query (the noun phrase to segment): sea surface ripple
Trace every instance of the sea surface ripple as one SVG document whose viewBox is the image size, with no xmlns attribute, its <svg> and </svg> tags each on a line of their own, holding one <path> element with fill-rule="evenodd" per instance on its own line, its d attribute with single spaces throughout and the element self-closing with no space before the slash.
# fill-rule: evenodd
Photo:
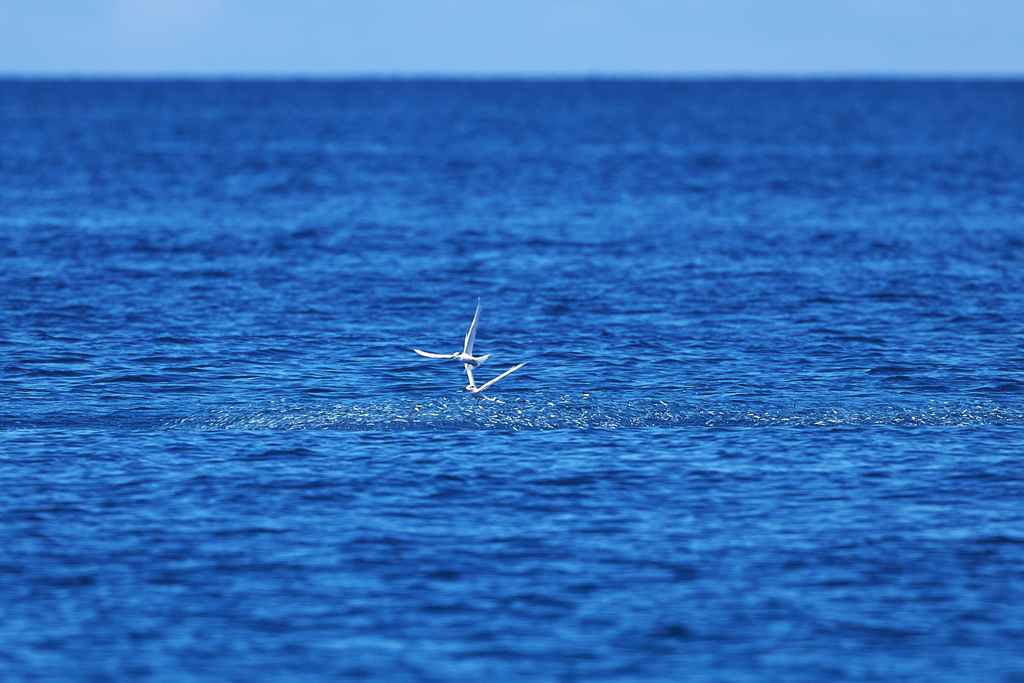
<svg viewBox="0 0 1024 683">
<path fill-rule="evenodd" d="M 1024 83 L 1010 80 L 144 81 L 0 79 L 0 590 L 3 681 L 955 681 L 1024 681 L 1024 475 Z M 529 360 L 476 401 L 458 364 L 421 358 L 410 350 L 458 351 L 478 298 L 483 304 L 476 351 L 493 355 L 476 373 L 480 381 Z"/>
</svg>

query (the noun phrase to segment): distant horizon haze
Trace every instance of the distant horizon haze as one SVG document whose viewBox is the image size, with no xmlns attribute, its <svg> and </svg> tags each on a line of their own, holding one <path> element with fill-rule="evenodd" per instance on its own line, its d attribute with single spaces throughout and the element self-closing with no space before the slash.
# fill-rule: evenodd
<svg viewBox="0 0 1024 683">
<path fill-rule="evenodd" d="M 840 4 L 808 0 L 633 0 L 523 0 L 513 5 L 492 0 L 379 0 L 375 1 L 265 0 L 0 0 L 0 76 L 15 77 L 463 78 L 701 78 L 1024 77 L 1024 0 L 890 0 L 853 0 Z"/>
</svg>

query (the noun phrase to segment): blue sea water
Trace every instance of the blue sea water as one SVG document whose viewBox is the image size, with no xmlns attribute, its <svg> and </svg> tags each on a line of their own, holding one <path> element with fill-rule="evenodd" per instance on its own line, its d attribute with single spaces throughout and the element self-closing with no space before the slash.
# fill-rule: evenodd
<svg viewBox="0 0 1024 683">
<path fill-rule="evenodd" d="M 1024 83 L 1013 81 L 4 81 L 0 82 L 0 671 L 3 681 L 1024 681 Z M 487 392 L 498 401 L 474 401 L 458 364 L 416 357 L 410 350 L 458 351 L 478 298 L 483 304 L 476 351 L 493 354 L 478 379 L 530 360 Z"/>
</svg>

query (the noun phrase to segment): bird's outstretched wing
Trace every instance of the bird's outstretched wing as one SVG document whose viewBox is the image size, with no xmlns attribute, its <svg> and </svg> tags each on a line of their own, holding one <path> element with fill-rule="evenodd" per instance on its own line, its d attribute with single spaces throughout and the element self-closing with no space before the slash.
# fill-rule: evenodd
<svg viewBox="0 0 1024 683">
<path fill-rule="evenodd" d="M 427 352 L 417 349 L 413 349 L 414 352 L 422 356 L 430 358 L 441 359 L 450 359 L 455 357 L 455 354 L 439 354 L 435 353 Z"/>
<path fill-rule="evenodd" d="M 470 328 L 465 338 L 463 352 L 464 353 L 471 356 L 473 350 L 478 322 L 479 315 L 481 308 L 479 299 Z"/>
<path fill-rule="evenodd" d="M 477 389 L 482 392 L 499 380 L 527 364 L 528 361 L 516 365 L 490 380 Z"/>
<path fill-rule="evenodd" d="M 464 364 L 465 370 L 468 380 L 468 386 L 472 387 L 476 387 L 475 380 L 472 370 L 472 365 L 468 364 Z"/>
</svg>

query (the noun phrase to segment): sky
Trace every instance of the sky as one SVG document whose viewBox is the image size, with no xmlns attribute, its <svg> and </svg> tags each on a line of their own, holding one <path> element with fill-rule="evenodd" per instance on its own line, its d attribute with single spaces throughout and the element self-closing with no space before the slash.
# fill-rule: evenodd
<svg viewBox="0 0 1024 683">
<path fill-rule="evenodd" d="M 939 75 L 1024 76 L 1024 0 L 0 0 L 0 75 L 187 76 L 644 76 L 746 76 Z"/>
</svg>

